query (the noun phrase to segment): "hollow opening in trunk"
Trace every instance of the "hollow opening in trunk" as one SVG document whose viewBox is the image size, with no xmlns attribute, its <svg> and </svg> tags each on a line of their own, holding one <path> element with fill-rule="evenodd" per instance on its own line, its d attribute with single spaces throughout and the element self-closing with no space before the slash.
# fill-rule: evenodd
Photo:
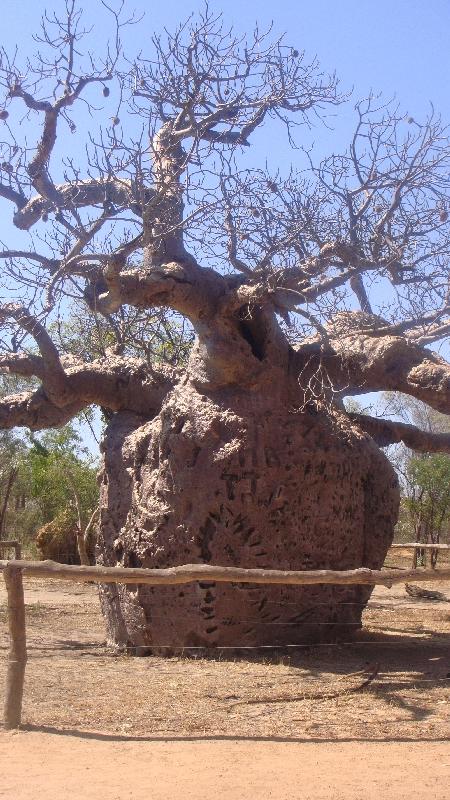
<svg viewBox="0 0 450 800">
<path fill-rule="evenodd" d="M 247 306 L 241 313 L 239 324 L 240 333 L 250 346 L 253 354 L 259 361 L 263 361 L 266 355 L 266 341 L 267 327 L 265 322 L 255 308 L 250 310 Z"/>
</svg>

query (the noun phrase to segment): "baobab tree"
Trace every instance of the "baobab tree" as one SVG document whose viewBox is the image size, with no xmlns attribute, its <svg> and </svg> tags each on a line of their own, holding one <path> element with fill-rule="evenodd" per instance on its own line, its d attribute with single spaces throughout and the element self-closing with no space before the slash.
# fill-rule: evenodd
<svg viewBox="0 0 450 800">
<path fill-rule="evenodd" d="M 12 226 L 25 237 L 22 247 L 3 244 L 2 369 L 31 382 L 27 391 L 1 399 L 0 426 L 38 429 L 61 425 L 94 403 L 105 412 L 98 562 L 109 565 L 156 567 L 196 562 L 295 569 L 381 567 L 393 534 L 399 499 L 396 476 L 380 447 L 399 440 L 418 450 L 449 450 L 449 435 L 425 433 L 409 425 L 345 411 L 343 397 L 381 390 L 404 392 L 450 414 L 450 366 L 428 346 L 443 339 L 450 329 L 448 297 L 450 144 L 446 127 L 432 110 L 424 121 L 407 117 L 394 105 L 370 97 L 355 106 L 355 128 L 347 151 L 315 163 L 313 151 L 299 148 L 306 128 L 344 100 L 334 76 L 325 75 L 298 50 L 257 30 L 246 41 L 237 37 L 210 11 L 153 40 L 148 53 L 124 60 L 120 49 L 121 15 L 112 11 L 117 33 L 104 57 L 81 57 L 84 33 L 79 12 L 69 0 L 65 20 L 50 18 L 44 23 L 35 60 L 2 54 L 2 155 L 0 196 L 12 206 Z M 369 587 L 266 587 L 202 583 L 184 588 L 106 587 L 100 592 L 110 640 L 122 645 L 157 647 L 283 644 L 335 638 L 359 627 Z M 171 327 L 175 315 L 189 322 L 196 336 L 187 358 L 164 362 L 148 344 L 146 321 Z M 104 345 L 91 360 L 64 346 L 59 320 L 84 314 L 86 330 L 102 331 Z M 301 164 L 285 176 L 251 164 L 252 143 L 267 131 L 267 153 L 294 145 L 292 161 Z"/>
</svg>

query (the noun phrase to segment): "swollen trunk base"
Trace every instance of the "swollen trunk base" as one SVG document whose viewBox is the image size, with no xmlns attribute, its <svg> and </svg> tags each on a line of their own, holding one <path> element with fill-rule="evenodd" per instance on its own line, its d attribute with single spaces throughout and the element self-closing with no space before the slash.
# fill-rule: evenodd
<svg viewBox="0 0 450 800">
<path fill-rule="evenodd" d="M 313 408 L 298 412 L 278 400 L 231 391 L 206 395 L 184 382 L 169 395 L 158 416 L 147 422 L 132 414 L 116 414 L 105 435 L 101 525 L 98 554 L 99 563 L 130 567 L 164 567 L 192 563 L 303 570 L 324 568 L 340 570 L 359 567 L 380 568 L 392 539 L 398 508 L 398 485 L 392 467 L 377 446 L 338 410 L 320 412 Z M 361 624 L 361 616 L 372 589 L 362 586 L 321 586 L 292 587 L 200 583 L 180 587 L 118 586 L 102 587 L 101 596 L 110 644 L 168 653 L 184 648 L 285 646 L 348 639 Z"/>
</svg>

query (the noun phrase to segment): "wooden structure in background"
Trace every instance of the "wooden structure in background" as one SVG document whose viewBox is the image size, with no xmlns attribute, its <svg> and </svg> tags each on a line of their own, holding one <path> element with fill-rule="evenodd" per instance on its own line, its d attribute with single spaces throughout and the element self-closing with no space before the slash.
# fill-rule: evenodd
<svg viewBox="0 0 450 800">
<path fill-rule="evenodd" d="M 16 540 L 0 540 L 0 556 L 3 557 L 5 549 L 14 549 L 15 553 L 15 559 L 19 561 L 22 557 L 22 552 L 21 543 Z"/>
</svg>

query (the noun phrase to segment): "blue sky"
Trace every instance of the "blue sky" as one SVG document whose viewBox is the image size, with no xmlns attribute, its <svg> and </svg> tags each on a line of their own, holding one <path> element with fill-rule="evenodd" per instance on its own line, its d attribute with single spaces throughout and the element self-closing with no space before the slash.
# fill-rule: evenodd
<svg viewBox="0 0 450 800">
<path fill-rule="evenodd" d="M 430 99 L 445 112 L 449 104 L 449 74 L 448 41 L 450 22 L 450 3 L 446 0 L 390 0 L 333 0 L 279 0 L 276 4 L 254 0 L 229 0 L 225 3 L 211 2 L 211 8 L 223 10 L 225 18 L 242 31 L 250 29 L 256 20 L 264 27 L 273 21 L 275 32 L 286 32 L 293 45 L 312 54 L 317 53 L 325 69 L 336 69 L 346 87 L 354 85 L 358 94 L 365 94 L 371 88 L 380 89 L 389 94 L 397 93 L 411 113 L 420 113 Z M 8 48 L 16 44 L 29 48 L 29 41 L 45 8 L 57 11 L 64 8 L 64 0 L 2 0 L 2 43 Z M 171 28 L 190 12 L 202 7 L 202 2 L 186 4 L 180 0 L 166 0 L 162 3 L 127 0 L 128 8 L 146 14 L 143 22 L 128 33 L 127 50 L 145 48 L 150 33 L 165 26 Z M 85 5 L 87 20 L 100 24 L 99 37 L 105 32 L 105 13 L 99 0 L 89 0 Z"/>
<path fill-rule="evenodd" d="M 210 8 L 223 11 L 225 20 L 242 32 L 252 29 L 256 20 L 263 29 L 273 21 L 274 34 L 286 33 L 286 42 L 312 56 L 317 55 L 323 68 L 329 71 L 336 70 L 344 90 L 353 89 L 354 101 L 366 95 L 371 89 L 382 92 L 387 97 L 397 96 L 405 111 L 418 119 L 427 111 L 430 101 L 450 123 L 450 60 L 448 54 L 448 44 L 450 25 L 450 0 L 390 0 L 358 0 L 279 0 L 276 4 L 252 0 L 229 0 L 226 4 L 211 1 Z M 2 43 L 8 51 L 17 45 L 22 53 L 31 53 L 38 47 L 30 40 L 45 9 L 62 13 L 65 0 L 1 0 L 2 22 Z M 142 22 L 125 33 L 124 42 L 126 52 L 132 56 L 137 50 L 147 51 L 151 34 L 162 30 L 163 26 L 172 29 L 192 11 L 202 8 L 203 4 L 197 0 L 189 6 L 179 0 L 166 0 L 162 3 L 127 0 L 127 8 L 145 16 Z M 340 150 L 346 143 L 351 132 L 350 109 L 341 111 L 332 131 L 316 128 L 317 150 Z M 85 19 L 88 26 L 93 25 L 95 31 L 94 46 L 101 51 L 108 35 L 109 21 L 99 0 L 89 0 L 85 5 Z M 267 147 L 267 142 L 261 137 L 252 152 L 252 159 L 269 157 L 272 166 L 287 167 L 296 156 L 286 147 Z M 11 241 L 8 231 L 17 239 L 10 226 L 10 209 L 4 200 L 0 205 L 0 238 Z M 78 143 L 75 135 L 69 144 L 76 154 Z"/>
</svg>

